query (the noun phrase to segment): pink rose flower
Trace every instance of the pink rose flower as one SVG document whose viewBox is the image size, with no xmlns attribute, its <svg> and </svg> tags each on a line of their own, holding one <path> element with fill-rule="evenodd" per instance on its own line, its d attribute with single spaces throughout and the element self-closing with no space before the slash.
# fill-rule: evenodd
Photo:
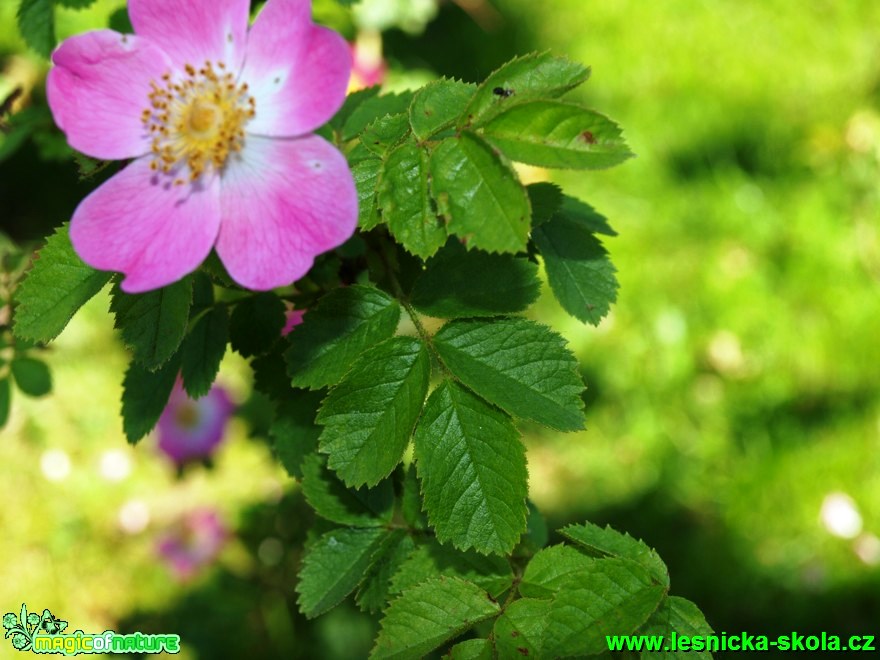
<svg viewBox="0 0 880 660">
<path fill-rule="evenodd" d="M 158 540 L 156 548 L 158 553 L 179 580 L 184 581 L 191 579 L 200 569 L 214 561 L 228 538 L 229 534 L 218 513 L 209 509 L 198 509 L 189 513 L 179 520 Z"/>
<path fill-rule="evenodd" d="M 186 394 L 179 379 L 157 424 L 158 449 L 167 456 L 179 467 L 190 461 L 203 460 L 210 457 L 224 438 L 228 421 L 234 410 L 234 406 L 225 389 L 219 386 L 214 386 L 207 395 L 197 400 L 192 399 Z"/>
<path fill-rule="evenodd" d="M 98 159 L 134 159 L 130 164 L 83 200 L 72 217 L 70 233 L 75 251 L 93 268 L 124 272 L 123 290 L 134 294 L 167 285 L 195 270 L 214 247 L 232 278 L 244 287 L 261 291 L 290 284 L 307 273 L 316 255 L 340 245 L 352 235 L 357 223 L 357 198 L 353 179 L 343 154 L 312 131 L 329 121 L 344 101 L 352 63 L 349 46 L 339 34 L 312 22 L 310 0 L 270 0 L 249 29 L 249 0 L 129 0 L 128 7 L 135 36 L 102 29 L 69 38 L 56 49 L 47 82 L 48 101 L 55 120 L 73 148 Z"/>
</svg>

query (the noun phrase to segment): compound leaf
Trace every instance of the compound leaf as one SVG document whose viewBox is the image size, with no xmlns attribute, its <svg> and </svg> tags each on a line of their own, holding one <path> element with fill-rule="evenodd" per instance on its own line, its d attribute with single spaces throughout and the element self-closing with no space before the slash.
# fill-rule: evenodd
<svg viewBox="0 0 880 660">
<path fill-rule="evenodd" d="M 517 417 L 534 421 L 559 430 L 568 431 L 581 430 L 584 425 L 583 402 L 580 396 L 585 387 L 578 373 L 577 359 L 567 348 L 563 338 L 543 325 L 523 319 L 505 318 L 492 321 L 474 320 L 456 320 L 448 323 L 436 334 L 434 344 L 443 362 L 456 377 L 482 397 Z"/>
<path fill-rule="evenodd" d="M 374 485 L 389 475 L 401 460 L 424 402 L 428 386 L 430 362 L 426 348 L 420 341 L 409 337 L 396 337 L 380 344 L 363 355 L 339 385 L 331 391 L 320 410 L 317 421 L 324 426 L 320 441 L 320 451 L 329 455 L 329 466 L 350 486 Z"/>
<path fill-rule="evenodd" d="M 414 437 L 416 463 L 422 484 L 425 510 L 440 542 L 450 541 L 459 549 L 475 548 L 478 552 L 505 554 L 511 551 L 526 528 L 527 474 L 525 452 L 517 431 L 509 417 L 459 385 L 447 381 L 434 391 L 428 401 Z"/>
</svg>

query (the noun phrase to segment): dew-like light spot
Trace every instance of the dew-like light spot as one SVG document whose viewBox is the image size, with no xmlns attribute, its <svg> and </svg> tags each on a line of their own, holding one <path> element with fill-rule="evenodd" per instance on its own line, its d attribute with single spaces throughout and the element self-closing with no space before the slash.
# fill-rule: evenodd
<svg viewBox="0 0 880 660">
<path fill-rule="evenodd" d="M 71 462 L 67 453 L 60 449 L 50 449 L 43 453 L 40 463 L 41 470 L 46 479 L 56 482 L 61 481 L 67 478 L 71 471 Z"/>
<path fill-rule="evenodd" d="M 122 450 L 117 449 L 105 451 L 101 456 L 99 469 L 102 477 L 109 481 L 116 482 L 124 480 L 130 475 L 132 467 L 130 459 L 127 453 Z"/>
<path fill-rule="evenodd" d="M 148 506 L 144 501 L 135 499 L 125 502 L 120 508 L 118 514 L 118 524 L 123 531 L 129 534 L 137 534 L 145 530 L 149 523 L 150 519 L 150 511 Z"/>
<path fill-rule="evenodd" d="M 863 533 L 855 539 L 853 546 L 855 553 L 864 564 L 871 566 L 875 566 L 880 564 L 880 539 L 874 533 Z"/>
<path fill-rule="evenodd" d="M 853 539 L 861 533 L 863 525 L 863 521 L 855 503 L 851 497 L 841 492 L 831 492 L 824 498 L 820 512 L 820 518 L 823 525 L 829 533 L 840 538 Z"/>
</svg>

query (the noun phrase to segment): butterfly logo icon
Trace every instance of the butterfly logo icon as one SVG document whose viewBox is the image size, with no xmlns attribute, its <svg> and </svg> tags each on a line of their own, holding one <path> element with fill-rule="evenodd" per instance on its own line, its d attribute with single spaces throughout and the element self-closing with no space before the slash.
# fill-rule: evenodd
<svg viewBox="0 0 880 660">
<path fill-rule="evenodd" d="M 40 619 L 40 625 L 41 629 L 50 635 L 56 635 L 61 633 L 68 627 L 68 622 L 61 620 L 55 618 L 48 609 L 45 609 Z"/>
</svg>

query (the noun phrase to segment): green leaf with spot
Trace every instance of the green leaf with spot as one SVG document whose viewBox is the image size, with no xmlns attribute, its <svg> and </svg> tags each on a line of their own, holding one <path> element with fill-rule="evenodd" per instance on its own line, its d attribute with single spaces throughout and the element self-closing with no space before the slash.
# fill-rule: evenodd
<svg viewBox="0 0 880 660">
<path fill-rule="evenodd" d="M 401 461 L 427 393 L 430 364 L 427 349 L 420 341 L 409 337 L 395 337 L 380 344 L 364 354 L 337 387 L 333 389 L 320 410 L 317 421 L 324 426 L 320 441 L 320 451 L 329 455 L 329 465 L 349 487 L 373 486 L 389 475 Z"/>
<path fill-rule="evenodd" d="M 430 157 L 427 151 L 412 141 L 406 141 L 388 154 L 378 188 L 378 203 L 383 219 L 399 243 L 412 254 L 424 259 L 434 254 L 446 241 L 447 233 L 445 225 L 438 215 L 431 196 L 429 170 Z"/>
<path fill-rule="evenodd" d="M 623 139 L 619 126 L 603 115 L 575 104 L 558 101 L 538 100 L 515 105 L 497 116 L 483 127 L 482 134 L 487 141 L 499 149 L 511 160 L 546 168 L 588 169 L 598 169 L 610 167 L 623 162 L 633 155 Z"/>
<path fill-rule="evenodd" d="M 553 98 L 560 96 L 586 81 L 590 73 L 589 68 L 561 57 L 555 57 L 546 52 L 531 54 L 513 59 L 491 74 L 479 88 L 458 122 L 458 127 L 477 126 L 485 123 L 511 106 L 526 100 Z"/>
<path fill-rule="evenodd" d="M 451 242 L 428 262 L 426 270 L 416 281 L 411 296 L 412 303 L 420 311 L 427 315 L 442 318 L 486 317 L 509 314 L 523 311 L 537 299 L 540 292 L 540 283 L 537 265 L 531 261 L 511 255 L 490 254 L 477 250 L 466 251 L 459 243 Z"/>
<path fill-rule="evenodd" d="M 478 86 L 454 80 L 440 79 L 429 84 L 416 92 L 409 109 L 409 117 L 413 132 L 419 140 L 425 140 L 439 132 L 454 125 L 464 112 Z"/>
<path fill-rule="evenodd" d="M 511 551 L 526 528 L 526 498 L 528 489 L 525 450 L 510 418 L 456 383 L 447 380 L 431 394 L 414 435 L 415 457 L 423 492 L 425 510 L 439 540 L 463 550 L 472 548 L 483 553 L 507 554 Z"/>
<path fill-rule="evenodd" d="M 466 132 L 443 140 L 433 153 L 431 162 L 432 187 L 440 212 L 448 217 L 448 230 L 466 241 L 467 245 L 491 252 L 519 252 L 525 249 L 529 236 L 531 211 L 528 196 L 511 167 L 482 138 Z"/>
<path fill-rule="evenodd" d="M 524 319 L 502 318 L 493 321 L 475 320 L 458 320 L 447 323 L 435 336 L 434 344 L 443 362 L 456 377 L 482 397 L 516 417 L 531 420 L 562 431 L 574 431 L 584 428 L 584 419 L 582 395 L 584 386 L 578 372 L 578 361 L 568 349 L 563 338 L 545 326 Z"/>
<path fill-rule="evenodd" d="M 387 294 L 374 287 L 356 285 L 335 289 L 323 297 L 316 306 L 306 313 L 302 323 L 294 328 L 289 337 L 290 348 L 284 353 L 288 371 L 294 386 L 313 389 L 334 385 L 340 381 L 361 353 L 393 335 L 397 327 L 400 316 L 400 305 Z"/>
<path fill-rule="evenodd" d="M 454 578 L 441 577 L 431 579 L 405 592 L 391 603 L 381 622 L 381 629 L 370 657 L 376 659 L 419 658 L 469 629 L 474 625 L 498 614 L 500 607 L 487 593 L 472 583 Z"/>
<path fill-rule="evenodd" d="M 550 610 L 550 601 L 527 598 L 523 598 L 515 601 L 508 606 L 495 622 L 493 630 L 498 657 L 503 658 L 530 657 L 540 658 L 549 656 L 542 655 L 542 649 L 543 639 L 546 633 L 547 621 Z"/>
<path fill-rule="evenodd" d="M 160 289 L 141 294 L 125 294 L 118 285 L 113 288 L 110 310 L 115 314 L 115 327 L 121 331 L 123 342 L 132 350 L 135 360 L 149 370 L 154 370 L 162 366 L 179 348 L 186 332 L 193 295 L 193 278 L 189 276 L 179 281 Z"/>
<path fill-rule="evenodd" d="M 69 238 L 68 225 L 66 224 L 49 237 L 45 245 L 39 252 L 31 269 L 15 293 L 14 334 L 18 337 L 40 342 L 49 342 L 59 335 L 79 308 L 95 295 L 111 279 L 112 273 L 95 270 L 84 264 L 74 251 Z"/>
<path fill-rule="evenodd" d="M 300 610 L 307 618 L 313 618 L 333 608 L 355 589 L 362 580 L 374 554 L 386 534 L 384 530 L 376 528 L 342 528 L 325 533 L 316 541 L 308 546 L 299 575 L 299 582 L 296 588 Z"/>
</svg>

